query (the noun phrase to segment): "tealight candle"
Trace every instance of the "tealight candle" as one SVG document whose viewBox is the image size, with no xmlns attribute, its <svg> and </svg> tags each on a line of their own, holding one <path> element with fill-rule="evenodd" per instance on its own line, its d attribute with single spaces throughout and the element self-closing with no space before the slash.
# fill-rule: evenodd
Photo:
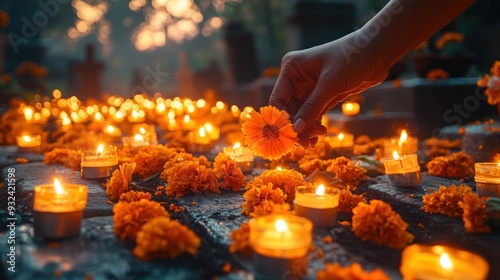
<svg viewBox="0 0 500 280">
<path fill-rule="evenodd" d="M 240 143 L 238 142 L 232 147 L 225 147 L 223 148 L 223 152 L 227 155 L 235 162 L 236 166 L 240 167 L 243 172 L 252 172 L 254 167 L 254 156 L 252 150 L 246 147 L 242 147 Z"/>
<path fill-rule="evenodd" d="M 261 277 L 271 279 L 282 279 L 286 272 L 290 273 L 293 269 L 295 276 L 300 277 L 305 276 L 307 272 L 308 262 L 307 254 L 312 243 L 312 230 L 313 226 L 311 221 L 305 218 L 292 215 L 267 215 L 249 220 L 250 234 L 250 243 L 255 252 L 253 262 L 254 267 L 257 277 Z"/>
<path fill-rule="evenodd" d="M 90 178 L 94 179 L 99 178 L 106 178 L 111 176 L 113 171 L 118 167 L 118 163 L 117 150 L 116 146 L 108 146 L 100 145 L 96 148 L 88 148 L 82 150 L 81 161 L 81 178 Z"/>
<path fill-rule="evenodd" d="M 107 140 L 111 142 L 119 142 L 121 138 L 122 132 L 120 129 L 113 125 L 107 125 L 104 129 L 104 134 Z"/>
<path fill-rule="evenodd" d="M 408 186 L 413 186 L 420 185 L 422 181 L 420 170 L 420 167 L 418 163 L 418 158 L 416 154 L 403 155 L 401 156 L 395 151 L 393 151 L 393 159 L 386 159 L 382 161 L 385 168 L 385 172 L 387 175 L 391 184 L 391 185 L 403 187 Z"/>
<path fill-rule="evenodd" d="M 431 246 L 414 244 L 405 248 L 402 254 L 402 261 L 400 269 L 404 280 L 430 279 L 437 280 L 447 280 L 451 279 L 458 280 L 483 280 L 487 278 L 489 266 L 485 259 L 478 255 L 464 250 L 438 245 Z"/>
<path fill-rule="evenodd" d="M 88 189 L 85 185 L 67 184 L 63 186 L 55 179 L 53 184 L 48 184 L 35 186 L 34 191 L 33 218 L 34 216 L 34 232 L 35 236 L 51 239 L 55 239 L 76 236 L 80 235 L 81 226 L 81 222 L 83 215 L 83 210 L 86 206 Z"/>
<path fill-rule="evenodd" d="M 344 102 L 342 105 L 342 111 L 344 115 L 349 116 L 354 116 L 360 113 L 360 104 L 356 102 Z"/>
<path fill-rule="evenodd" d="M 214 142 L 218 141 L 220 137 L 220 128 L 214 126 L 210 123 L 205 123 L 204 126 L 204 128 L 210 140 Z"/>
<path fill-rule="evenodd" d="M 188 131 L 192 131 L 196 130 L 196 123 L 195 121 L 191 119 L 189 115 L 185 115 L 184 118 L 182 125 L 183 130 Z"/>
<path fill-rule="evenodd" d="M 479 197 L 500 197 L 500 163 L 488 163 L 485 162 L 481 163 L 475 163 L 475 175 L 474 179 L 476 183 L 476 191 Z"/>
<path fill-rule="evenodd" d="M 32 136 L 26 135 L 22 135 L 24 136 L 17 136 L 16 139 L 18 152 L 23 153 L 37 153 L 41 152 L 41 137 L 40 135 Z"/>
<path fill-rule="evenodd" d="M 304 217 L 312 221 L 315 227 L 332 227 L 336 224 L 337 218 L 337 210 L 339 203 L 339 192 L 336 188 L 326 187 L 323 185 L 316 186 L 301 186 L 297 187 L 294 203 L 295 214 L 299 216 Z"/>
<path fill-rule="evenodd" d="M 142 134 L 136 134 L 132 137 L 123 137 L 122 140 L 124 146 L 127 147 L 139 148 L 145 146 L 149 146 L 150 143 L 145 138 Z"/>
<path fill-rule="evenodd" d="M 391 138 L 384 142 L 384 157 L 390 157 L 393 151 L 397 151 L 399 155 L 414 154 L 418 152 L 418 139 L 414 137 L 409 137 L 406 131 L 402 130 L 399 140 L 398 138 Z"/>
<path fill-rule="evenodd" d="M 156 145 L 158 144 L 157 137 L 156 128 L 154 124 L 134 124 L 132 128 L 132 134 L 136 135 L 139 134 L 143 136 L 145 142 L 150 144 L 148 145 Z"/>
<path fill-rule="evenodd" d="M 191 132 L 189 133 L 189 137 L 190 141 L 189 150 L 192 153 L 205 153 L 209 152 L 212 148 L 213 147 L 213 143 L 206 133 L 205 128 L 201 126 L 197 132 Z"/>
<path fill-rule="evenodd" d="M 328 136 L 325 138 L 333 149 L 335 149 L 345 151 L 352 151 L 354 144 L 354 137 L 352 134 L 342 133 L 337 134 L 339 135 L 333 136 Z"/>
</svg>

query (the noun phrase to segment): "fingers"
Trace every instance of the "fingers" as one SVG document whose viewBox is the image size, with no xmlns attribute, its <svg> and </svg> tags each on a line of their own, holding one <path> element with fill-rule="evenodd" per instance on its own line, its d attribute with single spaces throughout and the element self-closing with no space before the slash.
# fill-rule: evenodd
<svg viewBox="0 0 500 280">
<path fill-rule="evenodd" d="M 269 105 L 276 107 L 281 110 L 286 110 L 286 106 L 290 101 L 292 97 L 293 91 L 293 87 L 294 89 L 293 83 L 287 75 L 282 72 L 279 76 L 274 87 L 271 95 L 269 101 Z"/>
<path fill-rule="evenodd" d="M 294 119 L 294 128 L 297 133 L 300 134 L 313 124 L 315 121 L 319 120 L 323 112 L 326 107 L 330 102 L 329 97 L 330 94 L 324 91 L 320 85 L 318 84 L 313 90 L 310 95 L 298 111 Z"/>
</svg>

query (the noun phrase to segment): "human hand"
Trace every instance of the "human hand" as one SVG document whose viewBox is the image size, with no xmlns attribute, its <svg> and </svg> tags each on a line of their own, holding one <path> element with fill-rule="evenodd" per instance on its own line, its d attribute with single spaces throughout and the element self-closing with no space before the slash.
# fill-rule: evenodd
<svg viewBox="0 0 500 280">
<path fill-rule="evenodd" d="M 376 49 L 367 44 L 362 48 L 356 47 L 363 38 L 360 32 L 354 32 L 337 40 L 308 49 L 289 52 L 282 59 L 281 71 L 276 83 L 269 101 L 270 105 L 274 106 L 289 113 L 293 119 L 294 128 L 298 135 L 300 144 L 305 147 L 317 144 L 317 135 L 326 134 L 326 128 L 321 125 L 321 117 L 337 104 L 351 95 L 359 93 L 383 81 L 387 76 L 390 65 L 382 60 L 377 53 Z"/>
</svg>

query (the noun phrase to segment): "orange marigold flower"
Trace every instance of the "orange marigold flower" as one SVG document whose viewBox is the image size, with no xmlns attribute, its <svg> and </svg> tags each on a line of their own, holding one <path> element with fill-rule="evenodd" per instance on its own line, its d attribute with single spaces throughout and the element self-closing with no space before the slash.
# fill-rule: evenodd
<svg viewBox="0 0 500 280">
<path fill-rule="evenodd" d="M 341 156 L 336 158 L 332 161 L 330 165 L 327 169 L 328 172 L 333 174 L 337 180 L 341 181 L 344 186 L 350 186 L 350 190 L 355 190 L 360 182 L 367 179 L 366 170 L 362 167 L 358 166 L 351 160 L 345 157 Z"/>
<path fill-rule="evenodd" d="M 137 164 L 135 173 L 136 173 L 142 178 L 146 178 L 158 172 L 163 172 L 165 163 L 178 155 L 177 149 L 165 147 L 161 145 L 153 146 L 143 146 L 138 150 L 134 157 L 134 162 Z"/>
<path fill-rule="evenodd" d="M 136 166 L 135 162 L 131 163 L 127 163 L 121 164 L 117 170 L 113 171 L 112 175 L 106 183 L 106 194 L 110 200 L 116 200 L 120 198 L 120 195 L 128 191 L 129 191 L 129 185 L 131 181 L 132 175 L 134 171 Z"/>
<path fill-rule="evenodd" d="M 279 159 L 293 149 L 298 144 L 298 138 L 296 132 L 294 131 L 287 112 L 271 106 L 267 106 L 260 108 L 260 113 L 254 110 L 250 112 L 250 118 L 245 120 L 242 126 L 242 131 L 245 137 L 245 144 L 253 150 L 256 155 L 271 160 Z"/>
<path fill-rule="evenodd" d="M 459 202 L 464 200 L 465 195 L 472 193 L 471 187 L 464 185 L 457 186 L 453 184 L 448 187 L 444 186 L 440 186 L 438 190 L 434 192 L 429 194 L 425 194 L 422 198 L 424 204 L 421 209 L 429 213 L 446 215 L 450 217 L 461 217 L 463 214 L 463 209 L 459 206 Z"/>
<path fill-rule="evenodd" d="M 180 197 L 186 194 L 187 190 L 193 193 L 200 192 L 207 190 L 214 192 L 220 192 L 217 182 L 217 178 L 213 170 L 203 165 L 198 164 L 196 161 L 181 161 L 170 168 L 165 170 L 162 174 L 162 178 L 167 178 L 167 185 L 165 191 L 167 196 L 171 196 Z"/>
<path fill-rule="evenodd" d="M 446 149 L 461 149 L 461 139 L 456 139 L 452 140 L 446 139 L 441 139 L 433 137 L 429 138 L 424 141 L 424 146 L 429 149 L 436 147 Z"/>
<path fill-rule="evenodd" d="M 246 178 L 242 171 L 240 167 L 236 166 L 236 163 L 229 156 L 224 153 L 219 153 L 216 157 L 214 163 L 214 171 L 218 179 L 221 180 L 221 187 L 224 189 L 231 189 L 234 191 L 240 190 L 242 186 L 246 183 Z"/>
<path fill-rule="evenodd" d="M 265 184 L 260 186 L 256 186 L 246 191 L 244 195 L 245 201 L 242 205 L 242 213 L 248 215 L 252 213 L 256 207 L 260 205 L 266 200 L 274 202 L 276 204 L 281 204 L 285 203 L 286 196 L 280 188 L 275 188 L 272 183 L 268 183 L 270 184 Z"/>
<path fill-rule="evenodd" d="M 364 270 L 359 263 L 354 263 L 349 266 L 343 267 L 338 263 L 325 263 L 325 270 L 318 270 L 316 276 L 316 280 L 353 280 L 351 279 L 360 280 L 390 280 L 390 277 L 383 272 L 379 267 L 369 272 Z"/>
<path fill-rule="evenodd" d="M 449 73 L 446 71 L 440 68 L 436 68 L 431 70 L 426 73 L 426 77 L 428 80 L 432 80 L 445 79 L 449 78 Z"/>
<path fill-rule="evenodd" d="M 343 189 L 345 190 L 340 190 L 339 201 L 338 211 L 350 213 L 352 213 L 353 209 L 361 202 L 362 202 L 366 203 L 366 199 L 361 195 L 355 195 L 350 192 L 352 191 L 347 190 Z"/>
<path fill-rule="evenodd" d="M 16 73 L 18 76 L 29 75 L 35 76 L 38 77 L 43 77 L 47 76 L 48 72 L 47 68 L 44 67 L 37 64 L 33 62 L 27 61 L 25 61 L 20 64 L 16 69 Z"/>
<path fill-rule="evenodd" d="M 273 201 L 267 199 L 262 201 L 259 205 L 255 206 L 253 211 L 250 215 L 251 218 L 259 217 L 271 214 L 283 214 L 290 213 L 290 205 L 287 203 L 278 204 Z"/>
<path fill-rule="evenodd" d="M 478 87 L 487 87 L 488 85 L 488 81 L 489 83 L 490 76 L 489 74 L 485 74 L 482 78 L 479 79 L 476 83 Z"/>
<path fill-rule="evenodd" d="M 444 156 L 433 158 L 433 159 L 427 163 L 427 167 L 429 174 L 439 177 L 452 178 L 465 178 L 473 174 L 474 166 L 474 161 L 471 156 L 463 152 L 459 152 Z"/>
<path fill-rule="evenodd" d="M 486 207 L 485 200 L 488 198 L 480 198 L 477 194 L 473 193 L 469 193 L 464 195 L 463 200 L 458 202 L 458 205 L 462 208 L 464 213 L 462 217 L 464 222 L 465 227 L 467 232 L 478 233 L 488 233 L 491 231 L 489 226 L 485 225 L 487 218 Z"/>
<path fill-rule="evenodd" d="M 259 176 L 248 182 L 246 186 L 247 190 L 251 189 L 255 187 L 260 187 L 264 185 L 272 184 L 274 188 L 278 188 L 282 190 L 286 195 L 288 200 L 292 202 L 295 197 L 295 191 L 298 186 L 306 185 L 310 183 L 304 180 L 304 176 L 299 172 L 295 170 L 291 169 L 273 169 L 265 171 Z"/>
<path fill-rule="evenodd" d="M 79 150 L 64 148 L 56 148 L 48 152 L 44 153 L 44 157 L 43 162 L 48 165 L 58 163 L 60 163 L 69 168 L 73 170 L 79 170 L 81 162 L 81 153 Z"/>
<path fill-rule="evenodd" d="M 142 199 L 151 200 L 152 195 L 150 193 L 139 191 L 130 190 L 130 191 L 121 194 L 118 201 L 125 202 L 131 202 L 138 201 Z"/>
<path fill-rule="evenodd" d="M 136 240 L 137 233 L 140 231 L 142 226 L 156 217 L 164 217 L 168 218 L 169 214 L 161 204 L 157 202 L 141 199 L 140 201 L 130 202 L 118 202 L 113 209 L 114 233 L 122 240 Z"/>
<path fill-rule="evenodd" d="M 8 13 L 3 10 L 0 10 L 0 29 L 2 29 L 6 27 L 9 23 L 10 18 Z"/>
<path fill-rule="evenodd" d="M 242 223 L 239 229 L 233 230 L 230 235 L 230 236 L 233 241 L 229 248 L 229 252 L 232 253 L 242 252 L 246 254 L 250 254 L 253 250 L 250 243 L 250 228 L 248 223 Z"/>
<path fill-rule="evenodd" d="M 399 214 L 393 211 L 390 205 L 380 200 L 371 200 L 369 205 L 361 201 L 357 207 L 353 209 L 352 225 L 352 229 L 355 235 L 365 241 L 367 240 L 380 245 L 386 245 L 392 248 L 401 249 L 413 241 L 414 236 L 406 230 L 408 225 L 400 216 Z"/>
<path fill-rule="evenodd" d="M 157 258 L 175 258 L 185 253 L 193 255 L 196 254 L 201 243 L 201 239 L 191 230 L 186 226 L 181 224 L 177 221 L 171 220 L 167 217 L 156 217 L 143 225 L 140 231 L 137 235 L 136 242 L 136 246 L 133 251 L 134 255 L 143 260 L 149 260 Z"/>
<path fill-rule="evenodd" d="M 500 77 L 500 61 L 498 60 L 496 61 L 495 61 L 490 69 L 490 71 L 494 77 L 495 76 Z"/>
<path fill-rule="evenodd" d="M 185 152 L 179 152 L 173 157 L 168 160 L 163 166 L 164 170 L 167 170 L 172 167 L 176 164 L 180 162 L 192 161 L 198 163 L 196 164 L 202 165 L 208 167 L 210 167 L 211 164 L 205 156 L 196 157 L 189 153 Z M 162 179 L 167 180 L 167 177 L 162 177 L 166 174 L 161 173 Z"/>
</svg>

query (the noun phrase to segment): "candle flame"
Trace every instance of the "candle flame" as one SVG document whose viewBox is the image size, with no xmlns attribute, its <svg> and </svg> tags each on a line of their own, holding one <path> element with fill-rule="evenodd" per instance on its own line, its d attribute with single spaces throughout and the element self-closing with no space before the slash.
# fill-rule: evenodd
<svg viewBox="0 0 500 280">
<path fill-rule="evenodd" d="M 282 233 L 287 231 L 288 230 L 288 226 L 284 220 L 280 219 L 278 219 L 275 226 L 277 231 Z"/>
<path fill-rule="evenodd" d="M 98 144 L 97 153 L 100 154 L 104 152 L 104 147 L 101 143 L 99 146 Z"/>
<path fill-rule="evenodd" d="M 338 139 L 342 141 L 344 139 L 345 135 L 342 133 L 341 132 L 338 136 Z"/>
<path fill-rule="evenodd" d="M 106 128 L 109 133 L 113 132 L 115 129 L 112 125 L 108 125 L 107 128 Z"/>
<path fill-rule="evenodd" d="M 393 158 L 396 160 L 398 160 L 400 156 L 399 155 L 397 152 L 398 151 L 393 151 Z"/>
<path fill-rule="evenodd" d="M 317 196 L 323 196 L 325 193 L 325 186 L 322 184 L 320 184 L 317 188 L 315 194 Z"/>
<path fill-rule="evenodd" d="M 278 166 L 276 169 L 279 171 L 282 171 L 282 168 Z"/>
<path fill-rule="evenodd" d="M 443 253 L 440 258 L 440 264 L 443 268 L 447 269 L 451 269 L 452 268 L 452 264 L 450 259 L 448 255 L 449 254 Z"/>
<path fill-rule="evenodd" d="M 141 134 L 146 134 L 146 130 L 142 127 L 141 128 L 140 126 L 139 131 Z"/>
<path fill-rule="evenodd" d="M 184 121 L 185 123 L 189 123 L 190 121 L 190 116 L 189 115 L 185 115 L 184 117 Z"/>
<path fill-rule="evenodd" d="M 199 136 L 202 137 L 206 137 L 206 134 L 204 126 L 203 128 L 202 126 L 199 130 Z"/>
<path fill-rule="evenodd" d="M 23 138 L 24 141 L 27 142 L 31 142 L 31 140 L 30 136 L 24 135 Z"/>
<path fill-rule="evenodd" d="M 57 194 L 62 194 L 64 193 L 64 189 L 63 189 L 61 184 L 60 183 L 56 177 L 54 180 L 54 187 L 56 191 Z"/>
<path fill-rule="evenodd" d="M 134 136 L 134 140 L 137 141 L 144 141 L 144 139 L 142 135 L 141 134 L 137 134 Z"/>
<path fill-rule="evenodd" d="M 347 104 L 346 102 L 345 109 L 348 111 L 352 111 L 354 109 L 354 105 L 352 103 L 348 102 Z"/>
<path fill-rule="evenodd" d="M 205 125 L 204 126 L 206 131 L 208 132 L 212 131 L 212 125 L 209 123 L 205 123 Z"/>
<path fill-rule="evenodd" d="M 399 141 L 401 143 L 405 142 L 407 140 L 408 136 L 406 130 L 402 130 L 401 135 Z"/>
<path fill-rule="evenodd" d="M 241 146 L 240 142 L 236 142 L 233 146 L 233 149 L 237 149 L 241 147 Z"/>
</svg>

